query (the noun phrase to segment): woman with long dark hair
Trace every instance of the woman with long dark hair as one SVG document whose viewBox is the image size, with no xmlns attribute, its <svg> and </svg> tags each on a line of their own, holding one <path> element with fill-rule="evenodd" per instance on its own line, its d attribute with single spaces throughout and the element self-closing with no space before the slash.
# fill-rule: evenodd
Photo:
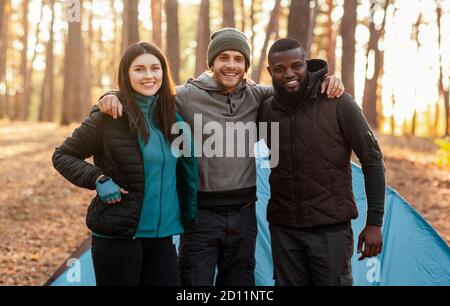
<svg viewBox="0 0 450 306">
<path fill-rule="evenodd" d="M 183 125 L 182 118 L 175 112 L 175 90 L 166 58 L 156 46 L 142 42 L 131 45 L 124 53 L 120 61 L 118 80 L 121 100 L 124 108 L 124 116 L 116 120 L 99 112 L 98 107 L 94 107 L 89 116 L 53 154 L 53 165 L 64 177 L 75 185 L 98 191 L 87 211 L 87 226 L 92 230 L 92 254 L 97 285 L 179 285 L 176 250 L 171 237 L 183 232 L 183 224 L 195 223 L 197 219 L 197 199 L 198 179 L 197 162 L 194 157 L 180 155 L 179 149 L 171 145 L 176 136 L 171 133 L 172 126 L 176 123 Z M 184 144 L 193 146 L 189 134 L 183 129 Z M 84 161 L 94 155 L 94 165 Z"/>
</svg>

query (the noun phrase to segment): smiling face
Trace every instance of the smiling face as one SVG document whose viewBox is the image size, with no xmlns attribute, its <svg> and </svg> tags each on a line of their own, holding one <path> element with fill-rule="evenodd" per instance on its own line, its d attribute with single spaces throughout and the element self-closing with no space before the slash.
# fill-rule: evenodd
<svg viewBox="0 0 450 306">
<path fill-rule="evenodd" d="M 228 50 L 220 53 L 214 60 L 212 69 L 213 73 L 213 78 L 225 91 L 229 92 L 233 92 L 237 86 L 242 80 L 246 71 L 246 66 L 245 59 L 244 55 L 237 51 Z"/>
<path fill-rule="evenodd" d="M 307 68 L 305 55 L 301 48 L 296 48 L 288 50 L 274 53 L 270 56 L 268 69 L 273 81 L 276 85 L 287 93 L 292 94 L 296 93 L 300 90 L 302 82 L 305 80 Z"/>
<path fill-rule="evenodd" d="M 156 94 L 161 87 L 162 84 L 163 72 L 161 65 L 161 63 L 157 57 L 151 54 L 142 54 L 134 59 L 129 68 L 129 74 L 130 84 L 133 90 L 139 94 L 146 96 L 152 96 Z"/>
</svg>

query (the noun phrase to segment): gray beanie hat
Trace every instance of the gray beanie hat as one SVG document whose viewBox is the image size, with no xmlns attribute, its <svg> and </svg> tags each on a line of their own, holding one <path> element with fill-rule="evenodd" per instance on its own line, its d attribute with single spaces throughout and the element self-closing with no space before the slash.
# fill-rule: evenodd
<svg viewBox="0 0 450 306">
<path fill-rule="evenodd" d="M 211 40 L 208 49 L 207 53 L 208 59 L 208 67 L 211 68 L 215 59 L 217 55 L 224 51 L 231 50 L 237 51 L 243 54 L 246 62 L 246 68 L 250 67 L 250 48 L 247 41 L 245 34 L 233 28 L 224 28 L 214 32 L 211 36 Z"/>
</svg>

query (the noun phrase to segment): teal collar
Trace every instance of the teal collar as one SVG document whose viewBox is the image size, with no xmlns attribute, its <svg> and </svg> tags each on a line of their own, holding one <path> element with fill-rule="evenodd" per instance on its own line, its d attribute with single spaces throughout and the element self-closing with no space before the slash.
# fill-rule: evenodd
<svg viewBox="0 0 450 306">
<path fill-rule="evenodd" d="M 144 96 L 137 93 L 134 93 L 136 100 L 141 111 L 146 115 L 150 113 L 150 111 L 153 107 L 158 98 L 158 96 L 157 95 L 153 96 Z"/>
</svg>

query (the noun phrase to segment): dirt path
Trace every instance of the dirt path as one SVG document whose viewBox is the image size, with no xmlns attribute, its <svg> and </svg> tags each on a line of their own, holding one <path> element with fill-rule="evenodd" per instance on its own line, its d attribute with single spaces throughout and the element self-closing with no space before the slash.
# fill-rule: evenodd
<svg viewBox="0 0 450 306">
<path fill-rule="evenodd" d="M 67 257 L 89 234 L 85 224 L 85 214 L 90 199 L 95 192 L 77 188 L 63 179 L 52 167 L 51 160 L 53 149 L 69 135 L 75 126 L 61 128 L 54 124 L 8 123 L 0 123 L 0 185 L 4 189 L 0 193 L 0 285 L 42 285 L 55 270 Z M 450 241 L 449 213 L 450 185 L 450 171 L 433 166 L 434 159 L 429 155 L 437 150 L 432 141 L 414 138 L 410 139 L 403 138 L 394 140 L 392 137 L 384 136 L 379 139 L 385 153 L 388 172 L 388 182 L 419 210 L 422 214 L 440 233 L 446 240 Z"/>
</svg>

